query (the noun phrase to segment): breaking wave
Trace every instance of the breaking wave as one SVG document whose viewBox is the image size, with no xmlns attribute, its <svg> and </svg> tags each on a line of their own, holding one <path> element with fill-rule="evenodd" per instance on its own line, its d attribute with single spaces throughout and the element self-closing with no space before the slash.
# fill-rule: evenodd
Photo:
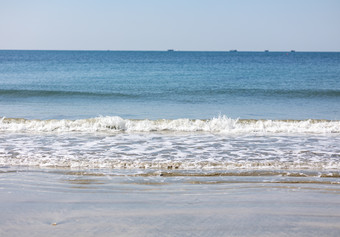
<svg viewBox="0 0 340 237">
<path fill-rule="evenodd" d="M 32 120 L 17 118 L 6 118 L 4 117 L 0 119 L 0 131 L 5 132 L 83 132 L 87 133 L 100 132 L 106 132 L 110 133 L 125 132 L 131 133 L 136 132 L 203 132 L 227 134 L 240 133 L 331 133 L 340 133 L 340 121 L 307 119 L 309 120 L 266 120 L 244 119 L 234 119 L 222 116 L 206 120 L 194 119 L 178 119 L 170 120 L 166 119 L 154 120 L 145 119 L 141 120 L 126 119 L 116 116 L 106 116 L 86 119 L 70 120 Z"/>
</svg>

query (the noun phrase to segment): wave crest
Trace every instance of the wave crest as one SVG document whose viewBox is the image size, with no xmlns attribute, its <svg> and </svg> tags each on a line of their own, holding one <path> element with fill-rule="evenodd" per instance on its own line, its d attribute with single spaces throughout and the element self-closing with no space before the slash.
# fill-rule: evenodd
<svg viewBox="0 0 340 237">
<path fill-rule="evenodd" d="M 33 120 L 14 118 L 4 118 L 0 119 L 0 131 L 21 132 L 105 132 L 113 133 L 122 132 L 195 132 L 226 133 L 340 133 L 340 121 L 320 120 L 259 120 L 233 119 L 225 116 L 221 116 L 207 120 L 193 119 L 179 119 L 169 120 L 167 119 L 153 120 L 146 119 L 142 120 L 124 119 L 117 116 L 106 116 L 86 119 L 70 120 Z"/>
</svg>

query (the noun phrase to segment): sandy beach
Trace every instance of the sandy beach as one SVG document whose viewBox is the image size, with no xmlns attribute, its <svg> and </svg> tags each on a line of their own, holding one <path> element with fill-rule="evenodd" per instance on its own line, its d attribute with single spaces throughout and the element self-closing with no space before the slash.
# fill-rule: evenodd
<svg viewBox="0 0 340 237">
<path fill-rule="evenodd" d="M 0 168 L 0 185 L 1 189 L 0 200 L 1 209 L 0 220 L 0 236 L 13 236 L 338 236 L 340 229 L 340 185 L 331 178 L 327 178 L 304 182 L 300 179 L 269 176 L 265 177 L 201 176 L 170 176 L 154 175 L 146 176 L 117 174 L 113 171 L 108 172 L 53 169 L 22 169 Z"/>
</svg>

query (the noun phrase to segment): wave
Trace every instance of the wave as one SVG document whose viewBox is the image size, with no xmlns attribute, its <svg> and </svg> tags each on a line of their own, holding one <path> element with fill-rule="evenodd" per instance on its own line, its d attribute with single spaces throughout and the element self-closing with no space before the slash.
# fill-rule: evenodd
<svg viewBox="0 0 340 237">
<path fill-rule="evenodd" d="M 267 96 L 280 97 L 297 98 L 320 97 L 340 97 L 340 90 L 332 89 L 228 89 L 226 90 L 220 89 L 212 92 L 215 94 L 226 94 L 230 95 L 251 96 Z"/>
<path fill-rule="evenodd" d="M 206 120 L 194 119 L 178 119 L 170 120 L 166 119 L 154 120 L 145 119 L 141 120 L 126 119 L 116 116 L 106 116 L 86 119 L 70 120 L 32 120 L 17 118 L 6 118 L 4 117 L 0 119 L 0 131 L 5 132 L 84 132 L 86 133 L 101 132 L 115 133 L 120 132 L 127 132 L 131 133 L 136 132 L 204 132 L 222 134 L 255 133 L 314 133 L 318 134 L 323 133 L 340 133 L 340 121 L 307 119 L 309 120 L 266 120 L 244 119 L 234 119 L 222 116 Z"/>
<path fill-rule="evenodd" d="M 339 170 L 340 166 L 340 161 L 318 162 L 311 161 L 303 163 L 291 162 L 282 162 L 278 161 L 264 162 L 249 161 L 241 162 L 221 162 L 199 161 L 195 162 L 191 161 L 174 161 L 168 160 L 164 161 L 135 159 L 131 160 L 125 159 L 97 159 L 99 158 L 81 159 L 78 157 L 57 157 L 52 158 L 42 154 L 38 154 L 34 156 L 24 156 L 12 157 L 0 156 L 0 166 L 29 167 L 52 168 L 90 169 L 130 170 L 141 171 L 140 175 L 152 175 L 149 170 L 155 170 L 157 175 L 168 176 L 260 176 L 266 176 L 281 175 L 295 177 L 303 177 L 312 176 L 340 178 Z"/>
<path fill-rule="evenodd" d="M 108 93 L 102 92 L 91 92 L 73 91 L 69 91 L 47 90 L 21 90 L 17 89 L 1 90 L 0 88 L 0 96 L 7 96 L 20 98 L 35 97 L 51 97 L 49 96 L 58 97 L 108 97 L 121 98 L 119 97 L 126 98 L 134 98 L 139 96 L 136 94 L 113 93 L 112 92 Z"/>
<path fill-rule="evenodd" d="M 292 98 L 327 97 L 331 98 L 334 97 L 340 97 L 340 90 L 332 89 L 296 89 L 292 90 L 284 89 L 239 89 L 240 88 L 226 89 L 196 89 L 177 88 L 175 93 L 180 96 L 180 98 L 188 96 L 204 96 L 202 97 L 211 96 L 242 96 L 277 97 Z M 48 90 L 36 90 L 4 89 L 0 89 L 0 96 L 6 96 L 19 98 L 38 97 L 96 97 L 119 98 L 131 98 L 148 97 L 153 98 L 154 94 L 158 97 L 167 97 L 168 95 L 165 90 L 164 93 L 158 92 L 147 91 L 135 93 L 103 92 L 77 91 Z"/>
</svg>

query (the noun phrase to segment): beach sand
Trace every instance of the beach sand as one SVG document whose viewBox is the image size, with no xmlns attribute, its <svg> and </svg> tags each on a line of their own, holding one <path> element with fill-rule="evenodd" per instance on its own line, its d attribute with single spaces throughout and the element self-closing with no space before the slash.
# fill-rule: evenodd
<svg viewBox="0 0 340 237">
<path fill-rule="evenodd" d="M 170 176 L 116 175 L 114 171 L 109 172 L 42 169 L 0 168 L 0 236 L 167 236 L 340 236 L 340 185 L 331 178 L 319 178 L 315 181 L 300 182 L 304 179 L 272 177 L 231 177 L 209 176 L 205 177 L 185 176 Z"/>
</svg>

